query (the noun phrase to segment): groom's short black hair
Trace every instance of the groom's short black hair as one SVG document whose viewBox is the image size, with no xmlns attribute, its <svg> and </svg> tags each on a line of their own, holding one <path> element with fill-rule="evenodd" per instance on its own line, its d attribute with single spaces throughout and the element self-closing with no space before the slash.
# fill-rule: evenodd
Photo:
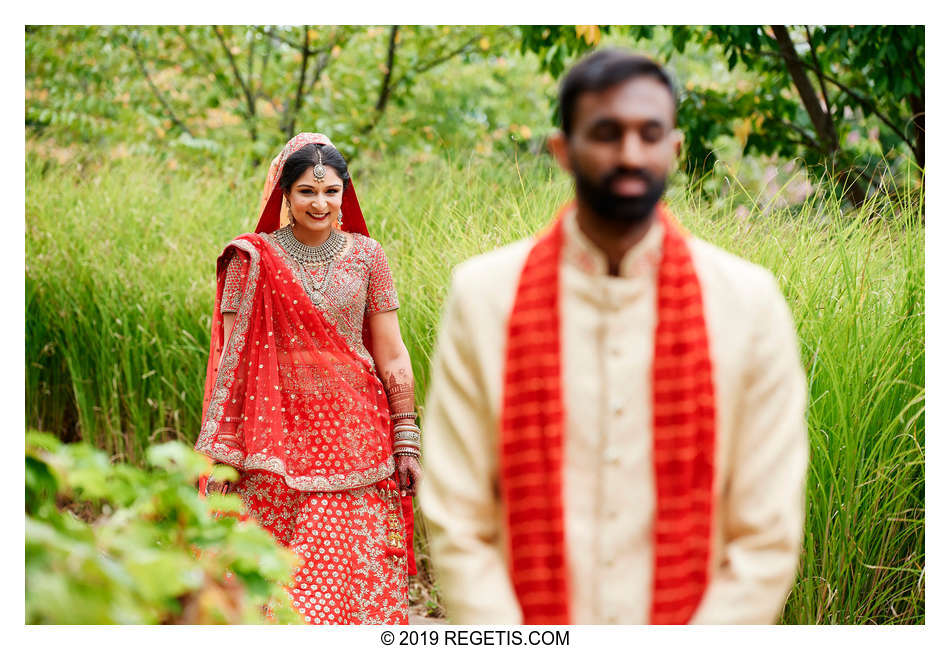
<svg viewBox="0 0 950 650">
<path fill-rule="evenodd" d="M 674 124 L 678 97 L 672 78 L 664 68 L 648 57 L 617 48 L 604 48 L 585 57 L 570 69 L 560 85 L 558 107 L 562 131 L 569 136 L 573 127 L 575 107 L 579 96 L 586 92 L 599 92 L 630 79 L 647 76 L 655 78 L 668 88 L 674 100 Z"/>
</svg>

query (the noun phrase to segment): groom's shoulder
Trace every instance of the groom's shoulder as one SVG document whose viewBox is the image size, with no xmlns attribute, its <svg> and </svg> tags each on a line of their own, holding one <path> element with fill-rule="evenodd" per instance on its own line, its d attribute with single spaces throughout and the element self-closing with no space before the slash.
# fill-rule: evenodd
<svg viewBox="0 0 950 650">
<path fill-rule="evenodd" d="M 784 301 L 775 276 L 772 271 L 739 255 L 730 252 L 711 242 L 695 237 L 690 237 L 688 241 L 698 275 L 705 294 L 705 298 L 725 303 L 730 309 L 758 311 L 764 304 L 779 300 Z"/>
<path fill-rule="evenodd" d="M 703 265 L 723 275 L 740 281 L 752 278 L 761 281 L 772 276 L 771 272 L 764 267 L 709 241 L 691 235 L 687 241 L 691 252 Z"/>
<path fill-rule="evenodd" d="M 458 264 L 453 270 L 453 285 L 459 290 L 477 293 L 496 293 L 510 286 L 512 293 L 533 243 L 534 238 L 526 238 L 472 257 Z"/>
</svg>

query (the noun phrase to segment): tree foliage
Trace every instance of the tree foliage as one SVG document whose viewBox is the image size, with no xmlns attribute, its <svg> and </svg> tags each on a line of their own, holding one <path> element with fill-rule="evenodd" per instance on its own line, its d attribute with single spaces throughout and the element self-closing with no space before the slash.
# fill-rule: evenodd
<svg viewBox="0 0 950 650">
<path fill-rule="evenodd" d="M 678 120 L 686 135 L 686 166 L 692 172 L 702 174 L 715 162 L 716 143 L 723 135 L 738 139 L 744 153 L 800 157 L 809 165 L 821 164 L 834 171 L 837 180 L 853 202 L 861 203 L 867 190 L 882 182 L 883 174 L 874 166 L 883 154 L 902 153 L 911 157 L 921 171 L 924 167 L 924 32 L 921 26 L 678 26 L 669 28 L 660 42 L 656 29 L 649 27 L 613 28 L 606 26 L 522 26 L 522 49 L 538 53 L 541 67 L 557 76 L 574 60 L 602 42 L 602 35 L 611 35 L 617 43 L 637 43 L 654 38 L 659 58 L 681 72 L 683 57 L 698 50 L 713 53 L 738 75 L 738 81 L 726 84 L 693 76 L 683 79 Z"/>
<path fill-rule="evenodd" d="M 419 88 L 452 82 L 439 77 L 439 71 L 449 61 L 482 61 L 515 43 L 512 29 L 489 27 L 401 26 L 369 27 L 335 26 L 209 26 L 160 26 L 30 27 L 27 31 L 27 125 L 37 136 L 49 131 L 86 142 L 112 137 L 128 123 L 135 131 L 124 134 L 130 141 L 167 140 L 195 150 L 215 151 L 223 147 L 246 146 L 257 160 L 273 155 L 274 148 L 300 130 L 321 130 L 353 146 L 348 158 L 383 141 L 399 140 L 399 128 L 415 116 L 407 109 Z M 394 106 L 401 114 L 399 120 L 387 120 Z"/>
<path fill-rule="evenodd" d="M 541 147 L 558 77 L 582 54 L 605 43 L 637 45 L 669 65 L 680 81 L 679 123 L 686 132 L 685 166 L 695 179 L 704 177 L 722 152 L 794 159 L 829 175 L 855 204 L 881 185 L 895 159 L 902 156 L 924 169 L 924 29 L 912 26 L 637 26 L 579 25 L 503 27 L 469 26 L 60 26 L 26 27 L 26 119 L 29 141 L 63 143 L 60 160 L 100 147 L 113 149 L 113 157 L 156 151 L 168 156 L 210 156 L 237 151 L 257 163 L 268 160 L 292 132 L 315 129 L 330 134 L 349 159 L 390 155 L 427 156 L 439 148 L 483 153 Z"/>
</svg>

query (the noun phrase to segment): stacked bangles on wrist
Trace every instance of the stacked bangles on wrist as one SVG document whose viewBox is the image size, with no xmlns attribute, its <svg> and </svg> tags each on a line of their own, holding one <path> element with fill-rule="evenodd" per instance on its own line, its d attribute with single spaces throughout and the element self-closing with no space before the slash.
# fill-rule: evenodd
<svg viewBox="0 0 950 650">
<path fill-rule="evenodd" d="M 413 411 L 394 414 L 392 417 L 394 424 L 394 435 L 393 454 L 396 456 L 411 456 L 417 459 L 421 457 L 421 432 L 419 428 L 415 423 L 417 413 Z"/>
</svg>

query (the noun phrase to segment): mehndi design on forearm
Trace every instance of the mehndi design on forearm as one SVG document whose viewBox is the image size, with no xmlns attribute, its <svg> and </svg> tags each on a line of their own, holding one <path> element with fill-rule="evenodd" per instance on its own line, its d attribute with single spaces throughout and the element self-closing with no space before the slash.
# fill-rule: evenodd
<svg viewBox="0 0 950 650">
<path fill-rule="evenodd" d="M 414 409 L 414 380 L 410 370 L 406 368 L 401 368 L 394 372 L 390 372 L 384 383 L 390 403 L 390 408 L 393 415 L 394 435 L 393 450 L 394 456 L 411 456 L 418 459 L 421 453 L 421 433 L 415 422 L 417 416 Z"/>
<path fill-rule="evenodd" d="M 414 399 L 414 380 L 410 371 L 405 368 L 401 368 L 395 372 L 390 372 L 384 383 L 385 388 L 389 401 L 391 413 L 404 413 L 414 411 L 415 400 Z"/>
</svg>

